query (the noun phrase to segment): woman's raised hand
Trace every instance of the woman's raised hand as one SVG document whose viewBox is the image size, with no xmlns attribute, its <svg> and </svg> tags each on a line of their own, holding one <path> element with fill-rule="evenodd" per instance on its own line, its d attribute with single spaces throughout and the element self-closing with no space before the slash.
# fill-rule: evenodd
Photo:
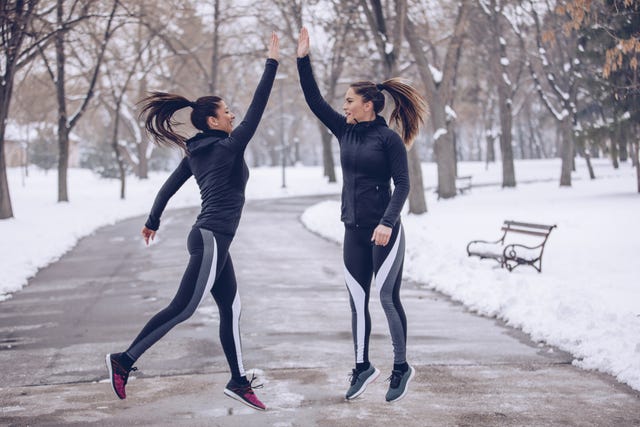
<svg viewBox="0 0 640 427">
<path fill-rule="evenodd" d="M 277 61 L 279 60 L 279 39 L 276 33 L 272 32 L 268 50 L 268 58 L 273 59 Z"/>
<path fill-rule="evenodd" d="M 297 52 L 297 57 L 300 58 L 307 56 L 309 53 L 310 48 L 309 35 L 306 27 L 302 27 L 299 34 Z"/>
</svg>

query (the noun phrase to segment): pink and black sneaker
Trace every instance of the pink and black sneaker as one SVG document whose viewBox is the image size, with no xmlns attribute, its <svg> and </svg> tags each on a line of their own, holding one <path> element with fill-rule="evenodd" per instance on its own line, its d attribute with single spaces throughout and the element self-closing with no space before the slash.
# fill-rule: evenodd
<svg viewBox="0 0 640 427">
<path fill-rule="evenodd" d="M 252 377 L 252 380 L 243 385 L 238 383 L 232 379 L 229 381 L 224 390 L 224 394 L 240 402 L 257 410 L 266 411 L 266 406 L 262 403 L 254 393 L 254 389 L 262 388 L 262 384 L 254 386 L 252 384 L 256 377 Z"/>
<path fill-rule="evenodd" d="M 134 367 L 128 370 L 119 363 L 118 358 L 119 352 L 114 354 L 107 354 L 105 360 L 109 373 L 111 385 L 114 392 L 120 399 L 126 399 L 126 393 L 125 388 L 128 379 L 130 371 L 135 371 L 138 369 Z"/>
</svg>

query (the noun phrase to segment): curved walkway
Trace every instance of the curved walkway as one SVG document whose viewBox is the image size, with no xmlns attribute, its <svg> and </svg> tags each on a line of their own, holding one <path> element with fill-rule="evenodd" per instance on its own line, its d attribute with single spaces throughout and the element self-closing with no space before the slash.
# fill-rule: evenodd
<svg viewBox="0 0 640 427">
<path fill-rule="evenodd" d="M 558 425 L 567 426 L 640 426 L 640 399 L 637 393 L 608 376 L 572 367 L 570 355 L 530 341 L 525 335 L 496 321 L 471 314 L 465 308 L 415 283 L 404 283 L 402 295 L 409 321 L 408 355 L 418 372 L 405 399 L 391 405 L 383 401 L 387 386 L 382 376 L 356 401 L 344 402 L 343 397 L 352 363 L 348 296 L 343 283 L 340 248 L 305 230 L 298 220 L 303 210 L 321 197 L 247 202 L 240 230 L 231 248 L 243 303 L 242 325 L 245 367 L 255 369 L 265 387 L 258 393 L 270 409 L 262 414 L 222 396 L 228 373 L 217 335 L 217 308 L 208 296 L 193 317 L 173 330 L 138 361 L 139 370 L 129 384 L 127 401 L 118 401 L 105 381 L 104 353 L 124 348 L 152 314 L 164 306 L 173 295 L 187 259 L 186 236 L 198 210 L 190 209 L 166 212 L 156 243 L 146 249 L 138 235 L 143 219 L 135 218 L 100 229 L 57 262 L 41 271 L 28 286 L 0 305 L 0 424 L 94 425 L 345 426 L 518 426 Z M 388 376 L 393 357 L 385 319 L 375 295 L 371 299 L 372 323 L 371 360 Z"/>
</svg>

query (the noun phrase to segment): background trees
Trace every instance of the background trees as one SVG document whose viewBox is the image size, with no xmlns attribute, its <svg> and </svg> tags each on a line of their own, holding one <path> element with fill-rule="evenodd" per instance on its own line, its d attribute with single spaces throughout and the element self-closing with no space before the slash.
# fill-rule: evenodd
<svg viewBox="0 0 640 427">
<path fill-rule="evenodd" d="M 115 0 L 7 0 L 0 9 L 0 219 L 13 216 L 6 172 L 5 151 L 30 144 L 36 163 L 49 166 L 51 158 L 58 158 L 59 200 L 69 200 L 65 177 L 67 165 L 86 165 L 121 177 L 121 197 L 125 197 L 124 179 L 128 173 L 145 178 L 150 168 L 173 165 L 179 154 L 154 149 L 138 123 L 136 103 L 149 90 L 176 92 L 191 98 L 210 93 L 221 94 L 240 118 L 250 99 L 263 60 L 266 36 L 274 29 L 281 33 L 283 53 L 278 81 L 258 133 L 246 156 L 251 165 L 323 164 L 323 173 L 331 183 L 336 180 L 334 159 L 338 149 L 331 136 L 306 108 L 298 86 L 295 65 L 295 43 L 300 25 L 307 25 L 312 32 L 314 68 L 324 96 L 339 110 L 348 83 L 362 79 L 381 80 L 394 74 L 410 80 L 423 91 L 431 106 L 430 120 L 410 153 L 412 182 L 411 212 L 425 212 L 424 190 L 435 189 L 441 197 L 454 197 L 458 160 L 493 161 L 498 158 L 503 171 L 503 187 L 516 185 L 515 158 L 562 157 L 560 185 L 571 185 L 571 172 L 577 157 L 609 156 L 614 167 L 638 162 L 638 137 L 640 129 L 640 34 L 640 4 L 631 0 L 558 0 L 549 3 L 530 0 L 465 0 L 453 3 L 430 0 L 257 0 L 251 3 L 226 0 L 193 1 Z M 426 161 L 438 162 L 437 182 L 422 182 L 420 163 Z M 25 132 L 5 136 L 7 127 L 37 129 L 39 136 L 31 141 L 18 141 Z"/>
</svg>

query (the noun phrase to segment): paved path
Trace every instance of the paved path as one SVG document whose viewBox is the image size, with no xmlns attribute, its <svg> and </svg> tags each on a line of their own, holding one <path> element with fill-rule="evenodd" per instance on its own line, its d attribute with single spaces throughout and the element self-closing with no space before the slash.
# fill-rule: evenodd
<svg viewBox="0 0 640 427">
<path fill-rule="evenodd" d="M 229 376 L 217 336 L 217 309 L 209 296 L 191 319 L 177 327 L 138 361 L 139 370 L 129 384 L 127 401 L 118 401 L 105 381 L 104 353 L 124 349 L 150 316 L 164 306 L 173 295 L 187 259 L 186 236 L 197 212 L 192 209 L 167 212 L 156 243 L 146 249 L 138 235 L 143 219 L 135 218 L 101 229 L 81 242 L 58 262 L 42 270 L 26 288 L 0 304 L 0 425 L 76 425 L 295 426 L 627 426 L 640 425 L 640 396 L 608 376 L 573 368 L 570 355 L 536 343 L 500 322 L 471 314 L 458 304 L 413 282 L 403 284 L 403 298 L 409 321 L 409 358 L 418 371 L 406 398 L 392 405 L 383 401 L 393 356 L 386 323 L 376 295 L 371 300 L 373 323 L 370 358 L 384 373 L 359 400 L 347 403 L 342 399 L 352 361 L 348 296 L 342 278 L 340 247 L 305 230 L 298 220 L 302 211 L 319 197 L 248 202 L 239 232 L 231 248 L 243 302 L 242 330 L 246 367 L 255 369 L 265 386 L 258 394 L 270 409 L 262 414 L 225 397 L 221 392 Z"/>
</svg>

